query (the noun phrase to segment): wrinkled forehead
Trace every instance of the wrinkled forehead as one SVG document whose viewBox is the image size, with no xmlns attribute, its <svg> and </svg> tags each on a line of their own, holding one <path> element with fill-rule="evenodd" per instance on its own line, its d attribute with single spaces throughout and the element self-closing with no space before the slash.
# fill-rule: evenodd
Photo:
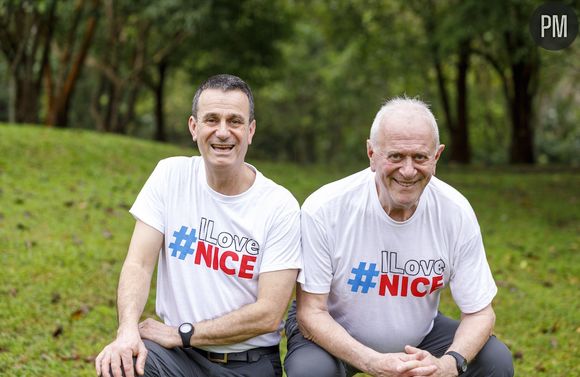
<svg viewBox="0 0 580 377">
<path fill-rule="evenodd" d="M 400 142 L 411 141 L 423 144 L 434 149 L 437 147 L 437 137 L 430 117 L 421 112 L 397 111 L 383 114 L 376 137 L 376 143 L 380 145 L 391 144 L 394 142 Z"/>
<path fill-rule="evenodd" d="M 200 94 L 198 108 L 198 114 L 211 113 L 229 113 L 241 115 L 246 119 L 249 119 L 250 111 L 250 103 L 248 98 L 245 93 L 240 90 L 234 90 L 206 89 Z"/>
</svg>

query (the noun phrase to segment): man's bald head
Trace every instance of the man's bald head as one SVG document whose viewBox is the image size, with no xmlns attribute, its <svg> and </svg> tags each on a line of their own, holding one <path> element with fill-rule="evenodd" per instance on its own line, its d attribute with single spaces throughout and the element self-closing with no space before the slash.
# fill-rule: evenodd
<svg viewBox="0 0 580 377">
<path fill-rule="evenodd" d="M 435 119 L 427 104 L 420 100 L 403 97 L 397 97 L 386 102 L 377 113 L 371 127 L 370 136 L 371 143 L 376 144 L 378 141 L 378 136 L 382 127 L 387 127 L 393 123 L 401 124 L 406 121 L 410 122 L 423 121 L 431 127 L 434 143 L 436 149 L 440 144 L 438 127 Z M 394 120 L 398 122 L 391 122 Z"/>
</svg>

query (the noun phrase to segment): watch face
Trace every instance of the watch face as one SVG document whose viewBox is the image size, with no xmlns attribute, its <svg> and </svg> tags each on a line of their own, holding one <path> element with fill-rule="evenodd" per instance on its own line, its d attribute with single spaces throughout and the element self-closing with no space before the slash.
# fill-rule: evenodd
<svg viewBox="0 0 580 377">
<path fill-rule="evenodd" d="M 183 333 L 187 333 L 191 331 L 192 329 L 192 325 L 189 323 L 184 323 L 180 325 L 179 330 L 179 331 Z"/>
</svg>

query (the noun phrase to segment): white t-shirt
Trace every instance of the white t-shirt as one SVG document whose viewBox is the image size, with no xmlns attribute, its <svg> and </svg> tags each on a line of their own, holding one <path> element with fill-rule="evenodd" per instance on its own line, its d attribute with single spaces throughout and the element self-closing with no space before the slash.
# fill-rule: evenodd
<svg viewBox="0 0 580 377">
<path fill-rule="evenodd" d="M 299 204 L 289 191 L 265 177 L 250 164 L 256 175 L 255 181 L 249 189 L 240 195 L 226 196 L 212 190 L 207 183 L 204 163 L 202 157 L 172 157 L 159 162 L 138 196 L 130 211 L 133 216 L 163 233 L 165 237 L 158 263 L 156 310 L 159 317 L 168 325 L 177 326 L 184 322 L 194 323 L 222 316 L 243 306 L 256 302 L 258 294 L 258 278 L 260 273 L 288 269 L 301 269 Z M 200 347 L 213 352 L 238 352 L 257 347 L 276 345 L 280 340 L 281 323 L 277 331 L 252 338 L 238 344 Z"/>
<path fill-rule="evenodd" d="M 455 301 L 464 314 L 475 312 L 490 304 L 497 291 L 486 258 L 479 227 L 474 212 L 466 199 L 457 191 L 434 176 L 424 190 L 415 213 L 405 222 L 397 222 L 386 214 L 379 201 L 373 171 L 367 169 L 324 186 L 311 195 L 302 206 L 301 222 L 304 269 L 299 278 L 303 290 L 311 293 L 328 294 L 328 308 L 332 317 L 360 342 L 380 352 L 401 352 L 406 344 L 417 346 L 430 331 L 437 313 L 441 288 L 449 285 Z"/>
</svg>

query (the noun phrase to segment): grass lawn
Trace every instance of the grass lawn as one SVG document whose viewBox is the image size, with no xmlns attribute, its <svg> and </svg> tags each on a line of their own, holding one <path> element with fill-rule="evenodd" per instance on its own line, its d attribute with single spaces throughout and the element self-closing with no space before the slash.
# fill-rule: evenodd
<svg viewBox="0 0 580 377">
<path fill-rule="evenodd" d="M 47 128 L 0 125 L 0 376 L 94 376 L 93 360 L 103 346 L 113 339 L 116 329 L 116 284 L 134 222 L 127 210 L 158 160 L 171 155 L 191 155 L 197 151 L 116 136 L 73 130 L 51 130 Z M 580 376 L 580 222 L 579 218 L 580 172 L 569 169 L 458 169 L 442 166 L 437 175 L 460 190 L 471 202 L 479 218 L 489 259 L 499 290 L 495 303 L 497 317 L 496 334 L 513 350 L 517 376 Z M 251 161 L 268 176 L 290 189 L 300 201 L 321 185 L 355 171 L 351 169 L 330 169 L 324 166 L 300 167 L 294 165 Z M 458 314 L 447 291 L 442 300 L 443 311 L 454 316 Z M 144 315 L 154 315 L 152 294 Z"/>
</svg>

